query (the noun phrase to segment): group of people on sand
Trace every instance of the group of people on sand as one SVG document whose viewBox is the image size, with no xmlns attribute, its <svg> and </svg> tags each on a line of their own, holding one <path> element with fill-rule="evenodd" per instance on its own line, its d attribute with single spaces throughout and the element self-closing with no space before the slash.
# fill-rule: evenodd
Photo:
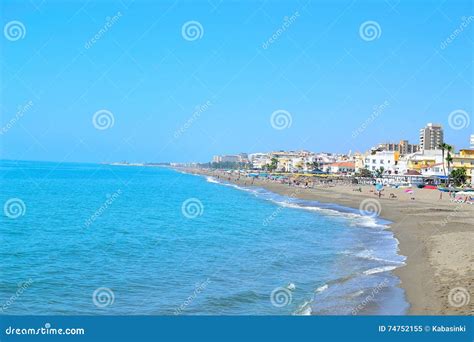
<svg viewBox="0 0 474 342">
<path fill-rule="evenodd" d="M 330 179 L 299 176 L 283 176 L 277 177 L 269 175 L 259 175 L 244 173 L 229 172 L 221 170 L 214 170 L 210 173 L 218 179 L 229 181 L 236 181 L 241 183 L 245 186 L 254 186 L 256 181 L 267 183 L 273 183 L 286 184 L 290 187 L 306 188 L 324 188 L 340 186 L 346 186 L 353 187 L 353 191 L 362 193 L 363 189 L 361 185 L 370 185 L 365 183 L 363 184 L 357 183 L 350 179 Z M 449 192 L 449 199 L 453 202 L 474 204 L 474 196 L 467 195 L 461 196 L 456 195 L 456 192 Z M 379 185 L 372 183 L 376 188 L 369 188 L 369 193 L 372 193 L 379 198 L 385 197 L 384 193 L 385 189 Z M 406 193 L 410 196 L 410 200 L 415 200 L 415 190 L 407 189 Z M 389 199 L 398 199 L 398 196 L 394 192 L 390 192 L 388 198 Z M 439 196 L 439 200 L 443 200 L 443 192 L 440 191 Z M 209 174 L 209 172 L 204 173 Z"/>
</svg>

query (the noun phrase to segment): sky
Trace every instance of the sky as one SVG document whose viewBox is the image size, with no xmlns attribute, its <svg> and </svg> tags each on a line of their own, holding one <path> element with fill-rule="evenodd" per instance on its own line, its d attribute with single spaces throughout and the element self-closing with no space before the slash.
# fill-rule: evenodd
<svg viewBox="0 0 474 342">
<path fill-rule="evenodd" d="M 418 144 L 419 129 L 429 122 L 443 124 L 446 142 L 458 148 L 469 148 L 469 135 L 473 133 L 473 83 L 474 11 L 472 1 L 390 1 L 157 1 L 127 0 L 113 1 L 5 0 L 0 3 L 0 16 L 3 34 L 1 38 L 0 159 L 88 162 L 132 161 L 137 162 L 203 162 L 211 160 L 213 155 L 280 150 L 305 150 L 346 153 L 365 150 L 380 143 L 405 139 Z"/>
</svg>

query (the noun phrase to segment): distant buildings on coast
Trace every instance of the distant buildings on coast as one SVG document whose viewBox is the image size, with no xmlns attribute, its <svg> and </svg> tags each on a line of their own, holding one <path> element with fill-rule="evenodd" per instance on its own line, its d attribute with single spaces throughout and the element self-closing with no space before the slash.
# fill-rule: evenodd
<svg viewBox="0 0 474 342">
<path fill-rule="evenodd" d="M 396 143 L 392 142 L 382 143 L 375 146 L 363 153 L 358 152 L 345 154 L 338 154 L 323 152 L 312 152 L 304 150 L 298 151 L 280 151 L 253 153 L 243 153 L 235 155 L 222 155 L 214 156 L 210 166 L 216 167 L 223 166 L 224 168 L 234 163 L 240 168 L 281 172 L 294 172 L 326 173 L 340 175 L 351 175 L 369 172 L 378 177 L 393 177 L 399 175 L 406 175 L 444 179 L 453 170 L 464 167 L 469 180 L 474 176 L 474 134 L 469 137 L 469 148 L 454 151 L 454 147 L 444 144 L 444 137 L 443 128 L 440 124 L 428 123 L 424 128 L 420 129 L 419 144 L 410 144 L 407 139 Z"/>
<path fill-rule="evenodd" d="M 248 163 L 248 156 L 245 152 L 237 155 L 226 155 L 218 156 L 218 155 L 213 157 L 213 163 Z"/>
</svg>

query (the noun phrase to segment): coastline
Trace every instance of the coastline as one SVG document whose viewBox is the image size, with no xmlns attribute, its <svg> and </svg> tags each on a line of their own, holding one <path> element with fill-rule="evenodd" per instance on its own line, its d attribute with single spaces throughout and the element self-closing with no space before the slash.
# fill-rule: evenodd
<svg viewBox="0 0 474 342">
<path fill-rule="evenodd" d="M 356 185 L 318 186 L 314 188 L 301 188 L 264 179 L 250 179 L 212 170 L 200 169 L 178 168 L 178 171 L 206 176 L 220 177 L 226 181 L 243 186 L 257 186 L 278 194 L 308 200 L 336 204 L 355 209 L 359 208 L 363 200 L 368 198 L 378 201 L 381 209 L 379 217 L 392 222 L 389 226 L 399 244 L 399 253 L 407 258 L 404 265 L 392 271 L 401 281 L 400 286 L 405 290 L 406 298 L 410 306 L 408 314 L 415 315 L 472 315 L 474 311 L 474 299 L 467 298 L 467 303 L 457 302 L 454 291 L 459 288 L 465 289 L 469 295 L 474 291 L 474 254 L 471 249 L 474 244 L 474 206 L 468 204 L 451 202 L 447 193 L 440 199 L 438 190 L 415 189 L 415 200 L 411 199 L 412 195 L 404 193 L 403 189 L 386 189 L 387 196 L 379 198 L 372 192 L 373 186 Z M 389 200 L 388 193 L 392 193 L 398 198 Z M 362 192 L 353 191 L 356 187 L 361 188 Z"/>
</svg>

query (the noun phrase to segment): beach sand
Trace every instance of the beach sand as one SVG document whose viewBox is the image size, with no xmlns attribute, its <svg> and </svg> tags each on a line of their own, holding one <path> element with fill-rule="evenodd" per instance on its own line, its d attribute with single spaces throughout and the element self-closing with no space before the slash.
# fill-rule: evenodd
<svg viewBox="0 0 474 342">
<path fill-rule="evenodd" d="M 399 253 L 407 257 L 406 264 L 393 272 L 401 279 L 401 286 L 405 291 L 410 307 L 409 315 L 473 315 L 474 308 L 474 205 L 450 202 L 448 193 L 444 193 L 441 200 L 439 190 L 421 189 L 414 189 L 414 197 L 400 189 L 385 188 L 384 195 L 380 198 L 373 193 L 374 186 L 355 185 L 319 186 L 305 189 L 278 183 L 274 181 L 255 179 L 253 186 L 259 186 L 276 193 L 308 200 L 340 204 L 344 206 L 359 209 L 364 199 L 373 199 L 368 203 L 380 203 L 380 217 L 392 222 L 390 228 L 399 242 Z M 199 169 L 187 169 L 181 171 L 212 176 L 219 175 L 221 179 L 245 186 L 251 185 L 252 180 L 246 177 L 237 178 L 236 176 Z M 396 195 L 397 199 L 389 199 L 390 192 Z M 353 191 L 360 187 L 362 192 Z"/>
</svg>

